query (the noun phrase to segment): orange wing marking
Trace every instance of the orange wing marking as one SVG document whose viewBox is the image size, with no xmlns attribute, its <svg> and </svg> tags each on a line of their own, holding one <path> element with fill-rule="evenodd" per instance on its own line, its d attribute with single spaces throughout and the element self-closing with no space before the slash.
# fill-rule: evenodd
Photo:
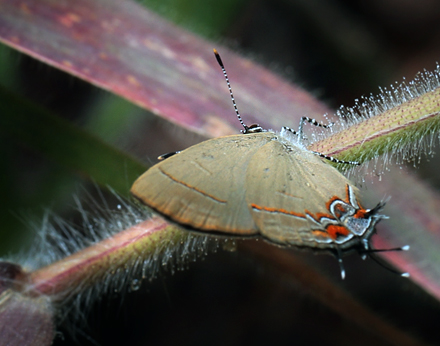
<svg viewBox="0 0 440 346">
<path fill-rule="evenodd" d="M 280 213 L 293 216 L 302 218 L 306 218 L 305 214 L 293 212 L 294 211 L 288 211 L 284 209 L 282 209 L 267 207 L 260 206 L 252 203 L 251 206 L 254 210 L 255 209 L 268 212 L 276 213 Z"/>
<path fill-rule="evenodd" d="M 179 184 L 197 192 L 198 193 L 202 194 L 202 195 L 207 197 L 220 203 L 227 203 L 227 201 L 217 198 L 201 190 L 196 187 L 190 185 L 175 178 L 171 175 L 163 170 L 164 169 L 159 168 L 160 171 L 169 178 L 175 182 Z"/>
<path fill-rule="evenodd" d="M 333 215 L 329 214 L 321 213 L 316 213 L 315 215 L 309 211 L 307 210 L 306 209 L 306 213 L 313 218 L 318 222 L 322 222 L 320 220 L 323 218 L 331 219 L 332 220 L 336 220 Z"/>
<path fill-rule="evenodd" d="M 331 238 L 334 240 L 336 240 L 339 235 L 345 236 L 349 236 L 351 233 L 346 227 L 339 225 L 330 225 L 326 227 L 326 230 Z"/>
<path fill-rule="evenodd" d="M 339 222 L 335 215 L 331 213 L 318 213 L 315 214 L 306 209 L 304 213 L 299 213 L 282 209 L 270 207 L 265 207 L 254 204 L 250 204 L 252 208 L 258 210 L 275 213 L 280 213 L 301 218 L 305 218 L 309 217 L 314 219 L 318 223 L 322 225 L 329 223 L 325 226 L 325 230 L 320 230 L 316 229 L 311 231 L 314 235 L 329 238 L 336 241 L 339 236 L 349 237 L 351 233 L 350 230 Z M 360 209 L 358 209 L 356 205 L 353 205 L 351 198 L 352 193 L 349 185 L 347 183 L 346 190 L 346 196 L 345 200 L 338 197 L 339 196 L 334 196 L 327 201 L 326 206 L 327 210 L 330 212 L 331 206 L 334 202 L 338 201 L 342 203 L 357 209 L 354 218 L 365 218 L 367 211 L 360 206 L 357 200 L 353 202 L 359 205 Z M 334 207 L 342 214 L 347 211 L 342 204 Z M 331 221 L 325 221 L 322 219 L 333 220 Z"/>
</svg>

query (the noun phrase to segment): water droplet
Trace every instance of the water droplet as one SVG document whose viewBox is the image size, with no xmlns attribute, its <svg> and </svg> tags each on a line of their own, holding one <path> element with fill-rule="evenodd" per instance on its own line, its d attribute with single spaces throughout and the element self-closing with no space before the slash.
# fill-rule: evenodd
<svg viewBox="0 0 440 346">
<path fill-rule="evenodd" d="M 237 249 L 237 244 L 234 240 L 226 239 L 224 243 L 222 245 L 223 250 L 231 252 L 235 252 Z"/>
<path fill-rule="evenodd" d="M 119 203 L 117 206 L 118 211 L 119 210 L 123 209 L 122 208 L 122 207 Z"/>
<path fill-rule="evenodd" d="M 130 289 L 132 291 L 136 291 L 140 288 L 141 284 L 141 280 L 135 279 L 134 278 L 131 282 Z"/>
</svg>

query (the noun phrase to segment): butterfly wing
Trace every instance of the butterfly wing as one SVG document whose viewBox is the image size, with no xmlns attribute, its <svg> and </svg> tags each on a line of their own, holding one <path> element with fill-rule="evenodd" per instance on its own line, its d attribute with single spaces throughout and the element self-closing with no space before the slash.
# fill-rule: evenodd
<svg viewBox="0 0 440 346">
<path fill-rule="evenodd" d="M 246 203 L 244 190 L 246 175 L 246 169 L 255 153 L 273 137 L 267 133 L 252 134 L 227 136 L 206 141 L 191 147 L 155 165 L 138 178 L 132 187 L 131 193 L 145 204 L 174 222 L 196 230 L 241 235 L 252 235 L 258 233 L 251 215 Z"/>
<path fill-rule="evenodd" d="M 334 218 L 328 210 L 329 201 L 336 197 L 342 200 L 346 200 L 346 186 L 350 183 L 344 176 L 331 166 L 325 163 L 321 159 L 311 152 L 283 141 L 274 140 L 260 147 L 254 155 L 247 168 L 245 184 L 246 198 L 250 212 L 261 234 L 266 238 L 277 243 L 301 246 L 328 247 L 331 239 L 327 237 L 320 237 L 318 232 L 311 232 L 315 230 L 322 230 L 324 236 L 326 229 L 318 220 L 322 217 Z"/>
</svg>

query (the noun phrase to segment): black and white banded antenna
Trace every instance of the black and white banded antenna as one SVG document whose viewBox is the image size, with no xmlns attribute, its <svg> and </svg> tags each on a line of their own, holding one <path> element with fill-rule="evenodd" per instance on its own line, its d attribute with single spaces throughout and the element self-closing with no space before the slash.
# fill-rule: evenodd
<svg viewBox="0 0 440 346">
<path fill-rule="evenodd" d="M 251 126 L 247 126 L 243 121 L 237 107 L 230 83 L 228 76 L 221 58 L 217 50 L 214 47 L 213 51 L 215 55 L 217 61 L 221 68 L 229 90 L 230 95 L 236 115 L 244 130 L 240 131 L 244 134 L 255 133 L 266 131 L 257 124 L 252 124 Z M 319 123 L 315 119 L 304 116 L 301 119 L 299 126 L 299 130 L 295 131 L 287 127 L 283 127 L 283 129 L 292 133 L 298 136 L 298 142 L 301 142 L 303 138 L 303 128 L 305 121 L 315 126 L 325 128 L 330 128 L 334 123 L 327 124 Z M 313 151 L 313 153 L 323 158 L 335 163 L 338 163 L 354 165 L 360 165 L 360 163 L 355 161 L 345 161 L 337 159 L 328 155 Z M 342 273 L 342 267 L 341 270 Z"/>
<path fill-rule="evenodd" d="M 223 63 L 219 54 L 217 50 L 213 49 L 216 59 L 222 70 L 227 84 L 233 105 L 236 115 L 239 121 L 243 127 L 242 133 L 246 134 L 247 133 L 251 133 L 262 132 L 263 130 L 258 124 L 254 124 L 250 126 L 248 126 L 244 123 L 238 110 L 232 90 L 228 76 Z"/>
</svg>

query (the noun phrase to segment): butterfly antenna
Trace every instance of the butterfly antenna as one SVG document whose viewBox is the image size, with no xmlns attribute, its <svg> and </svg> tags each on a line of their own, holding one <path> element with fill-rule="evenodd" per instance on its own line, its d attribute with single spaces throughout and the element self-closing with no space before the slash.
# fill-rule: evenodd
<svg viewBox="0 0 440 346">
<path fill-rule="evenodd" d="M 222 70 L 228 87 L 231 98 L 236 115 L 239 121 L 244 128 L 244 129 L 243 133 L 256 132 L 258 131 L 252 130 L 254 126 L 249 127 L 244 123 L 238 110 L 232 90 L 228 76 L 223 63 L 219 54 L 217 50 L 213 49 L 216 59 Z"/>
</svg>

